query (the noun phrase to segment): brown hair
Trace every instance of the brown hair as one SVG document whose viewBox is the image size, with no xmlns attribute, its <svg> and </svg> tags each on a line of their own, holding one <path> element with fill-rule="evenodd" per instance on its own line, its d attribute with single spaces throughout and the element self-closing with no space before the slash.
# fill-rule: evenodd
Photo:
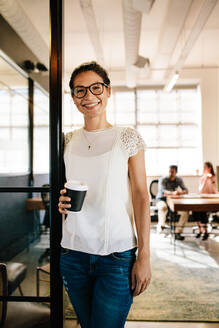
<svg viewBox="0 0 219 328">
<path fill-rule="evenodd" d="M 206 165 L 210 170 L 210 174 L 211 172 L 212 176 L 215 176 L 214 167 L 213 169 L 213 164 L 210 162 L 205 162 L 204 165 Z"/>
<path fill-rule="evenodd" d="M 107 71 L 95 61 L 91 61 L 91 62 L 84 63 L 77 67 L 76 67 L 72 73 L 71 78 L 69 84 L 70 90 L 71 88 L 71 93 L 73 93 L 74 84 L 74 80 L 77 75 L 83 72 L 92 71 L 96 73 L 102 78 L 104 83 L 108 86 L 110 85 L 110 79 L 109 79 Z"/>
</svg>

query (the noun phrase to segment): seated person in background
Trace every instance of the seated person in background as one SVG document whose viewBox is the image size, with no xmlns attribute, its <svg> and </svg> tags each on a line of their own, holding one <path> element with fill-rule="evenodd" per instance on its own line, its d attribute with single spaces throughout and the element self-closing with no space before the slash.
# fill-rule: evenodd
<svg viewBox="0 0 219 328">
<path fill-rule="evenodd" d="M 203 175 L 200 179 L 199 188 L 199 192 L 202 193 L 208 193 L 212 194 L 213 193 L 217 193 L 216 184 L 216 177 L 214 171 L 213 166 L 211 162 L 205 162 L 204 164 L 203 171 Z M 208 221 L 208 217 L 207 212 L 193 212 L 193 217 L 197 222 L 198 228 L 199 226 L 199 231 L 197 235 L 196 234 L 196 238 L 200 238 L 202 234 L 203 230 L 205 232 L 204 233 L 202 237 L 202 240 L 207 240 L 209 235 L 208 232 L 207 225 Z"/>
<path fill-rule="evenodd" d="M 164 229 L 166 220 L 166 216 L 168 211 L 168 207 L 166 201 L 166 196 L 171 195 L 178 195 L 187 194 L 188 190 L 185 186 L 183 181 L 182 178 L 177 176 L 177 166 L 173 165 L 172 164 L 169 168 L 169 176 L 161 178 L 159 181 L 158 186 L 158 193 L 156 197 L 157 201 L 158 215 L 158 219 L 157 232 L 159 233 Z M 182 231 L 184 226 L 188 219 L 190 213 L 183 211 L 177 213 L 180 214 L 180 218 L 177 229 L 176 228 L 175 238 L 179 240 L 183 240 L 184 238 L 181 234 Z"/>
</svg>

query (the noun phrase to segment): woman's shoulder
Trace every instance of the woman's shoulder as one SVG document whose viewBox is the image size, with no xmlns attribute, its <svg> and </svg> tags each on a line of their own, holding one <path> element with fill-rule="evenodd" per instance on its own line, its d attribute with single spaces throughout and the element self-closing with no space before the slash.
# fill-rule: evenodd
<svg viewBox="0 0 219 328">
<path fill-rule="evenodd" d="M 122 146 L 125 150 L 127 153 L 129 158 L 130 157 L 136 155 L 140 149 L 146 149 L 146 145 L 144 140 L 139 132 L 135 129 L 131 127 L 120 127 L 122 126 L 116 128 L 120 129 L 120 139 Z"/>
<path fill-rule="evenodd" d="M 81 130 L 81 128 L 77 129 L 76 129 L 69 132 L 64 135 L 64 145 L 67 146 L 67 143 L 68 145 L 70 141 L 74 136 L 78 135 L 78 134 Z"/>
</svg>

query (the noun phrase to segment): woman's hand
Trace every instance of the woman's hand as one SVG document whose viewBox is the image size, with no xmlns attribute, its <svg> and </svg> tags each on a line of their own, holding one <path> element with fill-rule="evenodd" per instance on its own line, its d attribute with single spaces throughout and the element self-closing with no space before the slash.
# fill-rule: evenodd
<svg viewBox="0 0 219 328">
<path fill-rule="evenodd" d="M 142 258 L 137 258 L 137 259 L 133 266 L 131 276 L 131 287 L 133 291 L 133 297 L 138 295 L 142 293 L 149 285 L 151 279 L 151 275 L 150 262 L 149 263 L 148 259 Z"/>
<path fill-rule="evenodd" d="M 71 198 L 66 196 L 62 196 L 66 193 L 66 189 L 62 189 L 60 192 L 61 196 L 59 198 L 58 209 L 61 214 L 68 214 L 68 213 L 67 209 L 71 207 L 71 205 L 64 202 L 68 202 L 71 201 Z"/>
</svg>

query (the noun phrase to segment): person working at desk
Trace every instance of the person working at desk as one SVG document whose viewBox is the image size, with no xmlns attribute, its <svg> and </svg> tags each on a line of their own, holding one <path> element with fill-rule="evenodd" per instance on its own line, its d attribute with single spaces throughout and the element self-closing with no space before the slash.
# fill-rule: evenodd
<svg viewBox="0 0 219 328">
<path fill-rule="evenodd" d="M 204 164 L 203 171 L 203 175 L 200 179 L 199 188 L 199 192 L 202 193 L 212 194 L 217 193 L 216 184 L 216 177 L 214 171 L 213 166 L 211 162 L 205 162 Z M 193 217 L 197 222 L 198 228 L 199 226 L 199 231 L 197 235 L 196 234 L 196 238 L 200 238 L 204 229 L 204 233 L 202 237 L 202 240 L 207 240 L 209 235 L 207 225 L 208 221 L 208 217 L 207 212 L 193 212 Z"/>
<path fill-rule="evenodd" d="M 171 195 L 180 195 L 187 194 L 188 190 L 185 186 L 183 181 L 181 177 L 177 176 L 177 166 L 172 164 L 169 168 L 169 176 L 163 177 L 159 180 L 158 187 L 158 193 L 156 197 L 157 201 L 158 215 L 158 219 L 157 232 L 160 233 L 164 229 L 166 220 L 166 216 L 168 211 L 168 207 L 166 201 L 166 196 Z M 182 212 L 177 212 L 180 214 L 180 218 L 177 229 L 176 228 L 175 238 L 179 240 L 184 240 L 184 238 L 181 234 L 184 226 L 188 219 L 189 213 L 185 211 L 180 211 Z"/>
</svg>

